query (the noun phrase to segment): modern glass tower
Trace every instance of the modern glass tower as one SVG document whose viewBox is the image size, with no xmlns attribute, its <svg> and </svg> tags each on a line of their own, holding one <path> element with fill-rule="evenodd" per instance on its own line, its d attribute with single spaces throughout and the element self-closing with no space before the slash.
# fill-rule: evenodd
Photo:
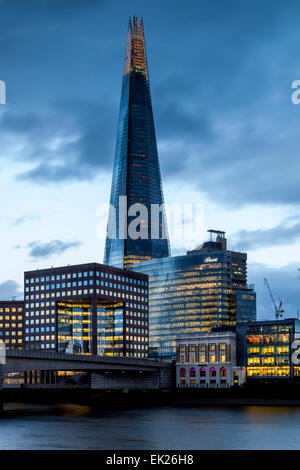
<svg viewBox="0 0 300 470">
<path fill-rule="evenodd" d="M 153 115 L 144 35 L 143 22 L 135 17 L 129 23 L 127 46 L 123 78 L 113 173 L 107 234 L 104 259 L 105 264 L 123 268 L 129 268 L 134 264 L 142 261 L 170 256 L 170 252 L 165 215 L 163 194 Z"/>
<path fill-rule="evenodd" d="M 235 328 L 237 323 L 256 321 L 256 294 L 253 285 L 247 285 L 247 254 L 227 250 L 225 232 L 210 230 L 209 232 L 218 234 L 216 241 L 209 241 L 185 255 L 147 261 L 133 266 L 132 271 L 148 275 L 149 289 L 149 357 L 165 360 L 173 360 L 176 356 L 176 339 L 182 335 L 189 335 L 212 331 L 217 328 L 226 329 Z"/>
</svg>

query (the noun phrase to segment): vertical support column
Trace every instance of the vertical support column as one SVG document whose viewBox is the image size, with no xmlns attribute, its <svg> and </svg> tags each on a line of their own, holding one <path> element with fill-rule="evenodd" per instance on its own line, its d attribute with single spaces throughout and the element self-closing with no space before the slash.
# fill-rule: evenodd
<svg viewBox="0 0 300 470">
<path fill-rule="evenodd" d="M 97 333 L 98 335 L 97 328 L 97 296 L 95 293 L 92 298 L 91 307 L 92 305 L 92 342 L 91 340 L 92 346 L 91 351 L 93 355 L 97 355 Z"/>
</svg>

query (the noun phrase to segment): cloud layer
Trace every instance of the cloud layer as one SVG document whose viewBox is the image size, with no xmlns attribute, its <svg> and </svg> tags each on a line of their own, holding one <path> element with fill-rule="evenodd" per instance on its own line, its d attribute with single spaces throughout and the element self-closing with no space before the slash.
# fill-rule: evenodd
<svg viewBox="0 0 300 470">
<path fill-rule="evenodd" d="M 0 284 L 0 300 L 12 300 L 13 297 L 16 297 L 18 299 L 22 299 L 23 297 L 23 293 L 20 286 L 16 281 L 12 280 L 8 280 L 1 283 Z"/>
<path fill-rule="evenodd" d="M 235 249 L 245 251 L 259 249 L 264 247 L 286 245 L 290 245 L 300 240 L 300 223 L 299 218 L 290 217 L 285 219 L 279 224 L 273 227 L 266 229 L 260 229 L 251 231 L 243 230 L 239 231 L 232 237 L 231 242 Z"/>
<path fill-rule="evenodd" d="M 64 242 L 60 240 L 52 240 L 52 241 L 44 243 L 40 241 L 33 241 L 26 246 L 29 248 L 29 256 L 33 259 L 45 258 L 51 256 L 59 255 L 68 249 L 77 247 L 81 245 L 82 243 L 78 241 L 68 242 Z"/>
<path fill-rule="evenodd" d="M 0 173 L 5 181 L 12 181 L 14 197 L 22 201 L 24 187 L 44 191 L 44 215 L 51 206 L 52 196 L 61 198 L 62 214 L 69 187 L 78 185 L 77 193 L 72 193 L 80 210 L 87 208 L 85 192 L 80 192 L 80 182 L 91 182 L 98 176 L 110 182 L 114 152 L 128 16 L 136 13 L 144 17 L 153 104 L 163 181 L 177 188 L 188 184 L 219 210 L 244 207 L 255 204 L 266 207 L 282 206 L 297 211 L 300 201 L 299 117 L 300 107 L 291 103 L 291 83 L 300 77 L 300 43 L 298 19 L 300 14 L 300 3 L 296 0 L 238 0 L 190 2 L 189 7 L 180 0 L 125 1 L 82 0 L 0 0 L 1 15 L 0 22 L 1 80 L 5 80 L 7 87 L 7 105 L 0 107 Z M 233 240 L 235 249 L 254 250 L 259 247 L 280 246 L 298 242 L 300 223 L 296 216 L 265 227 L 263 220 L 257 218 L 257 229 L 243 231 L 243 221 Z M 68 241 L 69 233 L 62 233 L 56 240 L 56 232 L 30 234 L 31 209 L 25 208 L 23 213 L 15 211 L 15 219 L 8 218 L 13 230 L 28 229 L 22 245 L 29 253 L 29 261 L 60 255 L 69 249 L 79 247 L 80 241 Z M 287 298 L 293 312 L 297 307 L 298 285 L 294 278 L 297 267 L 290 265 L 280 271 L 261 265 L 249 265 L 249 281 L 258 281 L 260 313 L 272 314 L 264 288 L 259 287 L 267 270 L 275 289 Z M 21 290 L 13 280 L 0 284 L 4 296 L 11 295 Z M 99 203 L 108 199 L 99 185 Z M 10 237 L 8 233 L 3 245 L 9 245 Z M 19 234 L 11 245 L 19 245 Z M 166 203 L 173 204 L 172 193 Z M 25 266 L 17 266 L 21 273 Z"/>
<path fill-rule="evenodd" d="M 298 177 L 300 170 L 298 139 L 299 108 L 291 103 L 291 83 L 300 75 L 299 42 L 297 15 L 300 11 L 299 3 L 292 0 L 287 4 L 277 1 L 230 1 L 215 8 L 214 2 L 195 2 L 189 11 L 178 1 L 172 2 L 172 21 L 168 14 L 167 34 L 164 22 L 171 3 L 154 1 L 150 8 L 140 4 L 138 9 L 144 15 L 158 139 L 164 180 L 188 181 L 211 198 L 228 205 L 255 203 L 299 204 L 300 196 Z M 9 92 L 7 110 L 2 114 L 1 125 L 4 143 L 0 158 L 7 159 L 11 141 L 21 143 L 11 157 L 21 161 L 28 167 L 16 175 L 19 181 L 28 181 L 36 184 L 61 183 L 91 179 L 102 171 L 111 171 L 116 130 L 121 73 L 125 46 L 128 11 L 139 4 L 133 1 L 126 6 L 120 1 L 113 14 L 108 1 L 30 1 L 25 3 L 2 1 L 1 36 L 0 40 L 2 72 Z M 161 10 L 157 16 L 158 2 Z"/>
</svg>

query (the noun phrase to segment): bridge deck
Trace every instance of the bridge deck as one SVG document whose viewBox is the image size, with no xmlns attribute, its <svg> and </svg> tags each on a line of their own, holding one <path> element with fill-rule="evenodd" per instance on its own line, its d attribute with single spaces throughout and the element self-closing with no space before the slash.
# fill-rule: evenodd
<svg viewBox="0 0 300 470">
<path fill-rule="evenodd" d="M 96 356 L 77 354 L 69 354 L 53 352 L 27 351 L 13 350 L 6 351 L 6 363 L 1 368 L 2 374 L 7 374 L 11 372 L 19 372 L 29 370 L 78 370 L 82 371 L 91 370 L 130 370 L 134 371 L 139 370 L 152 372 L 164 368 L 169 368 L 172 363 L 150 359 L 146 359 L 118 357 Z"/>
</svg>

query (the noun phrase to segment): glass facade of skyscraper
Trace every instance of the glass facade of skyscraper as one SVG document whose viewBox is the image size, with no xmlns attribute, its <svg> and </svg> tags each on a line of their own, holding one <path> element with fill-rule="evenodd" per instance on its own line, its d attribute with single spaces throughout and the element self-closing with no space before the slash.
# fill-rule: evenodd
<svg viewBox="0 0 300 470">
<path fill-rule="evenodd" d="M 124 344 L 126 340 L 124 336 L 124 327 L 126 328 L 126 324 L 124 325 L 124 315 L 125 305 L 121 302 L 111 302 L 103 300 L 98 302 L 97 309 L 97 351 L 98 355 L 102 355 L 117 356 L 122 355 Z"/>
<path fill-rule="evenodd" d="M 58 331 L 57 346 L 58 352 L 73 353 L 88 354 L 92 354 L 92 305 L 91 301 L 77 300 L 57 301 L 57 333 Z"/>
<path fill-rule="evenodd" d="M 235 292 L 230 286 L 227 265 L 227 253 L 224 251 L 211 254 L 203 253 L 173 257 L 145 262 L 133 267 L 135 271 L 149 274 L 149 306 L 150 310 L 149 327 L 149 356 L 167 359 L 174 359 L 177 338 L 180 334 L 187 334 L 210 331 L 214 328 L 223 328 L 234 327 L 236 322 L 236 307 Z"/>
<path fill-rule="evenodd" d="M 256 321 L 256 295 L 253 286 L 247 286 L 247 254 L 226 250 L 226 239 L 222 237 L 222 243 L 205 243 L 202 247 L 182 256 L 164 258 L 159 260 L 152 260 L 135 265 L 132 269 L 137 272 L 148 274 L 149 278 L 149 356 L 165 359 L 173 359 L 175 355 L 176 338 L 180 335 L 204 332 L 209 332 L 216 328 L 230 328 L 235 327 L 237 321 L 242 322 Z"/>
<path fill-rule="evenodd" d="M 123 268 L 130 267 L 135 263 L 154 258 L 159 258 L 170 255 L 163 204 L 164 203 L 154 123 L 152 108 L 143 24 L 134 17 L 133 22 L 129 24 L 128 38 L 121 97 L 111 192 L 107 237 L 105 249 L 104 263 Z M 141 218 L 138 230 L 144 233 L 138 239 L 131 237 L 129 229 L 131 222 L 140 214 L 139 210 L 141 203 L 148 213 Z M 162 207 L 159 217 L 151 219 L 151 204 L 158 205 Z M 157 231 L 158 238 L 151 237 L 151 229 Z"/>
<path fill-rule="evenodd" d="M 237 323 L 242 323 L 254 321 L 256 320 L 256 293 L 254 289 L 254 285 L 250 285 L 240 289 L 235 289 L 236 309 L 236 319 Z"/>
</svg>

